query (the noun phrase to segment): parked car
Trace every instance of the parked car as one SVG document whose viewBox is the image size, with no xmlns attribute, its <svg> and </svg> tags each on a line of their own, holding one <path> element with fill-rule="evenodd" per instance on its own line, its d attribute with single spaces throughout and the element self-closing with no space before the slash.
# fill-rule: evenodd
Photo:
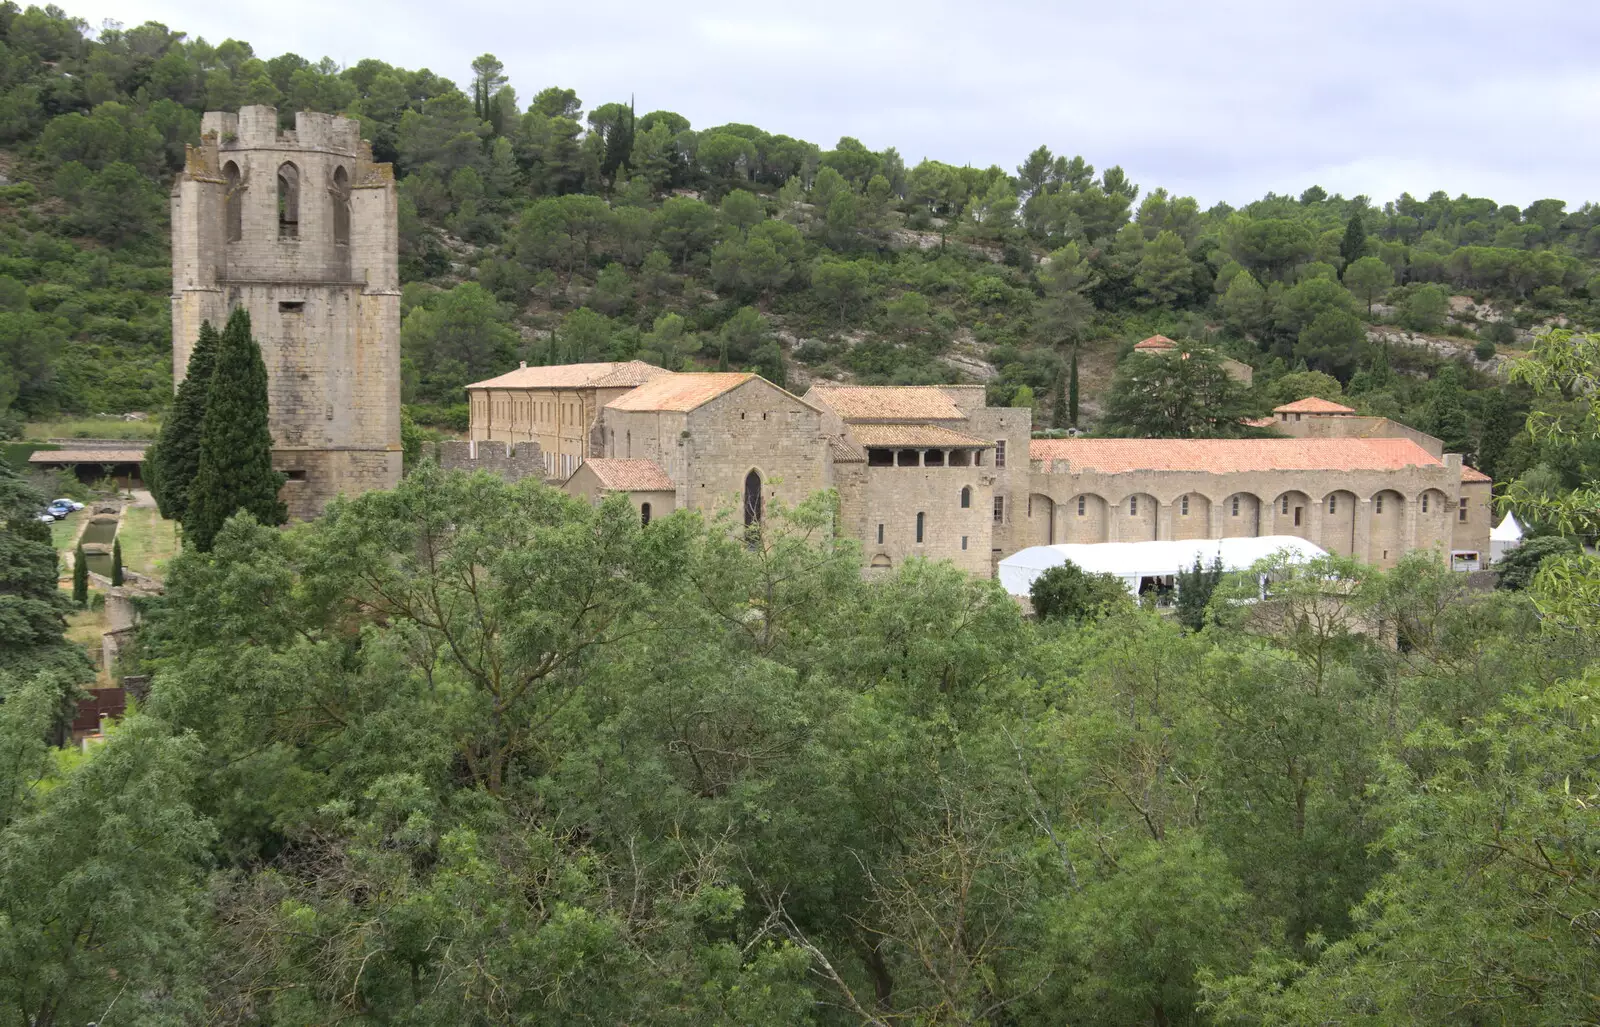
<svg viewBox="0 0 1600 1027">
<path fill-rule="evenodd" d="M 72 511 L 78 511 L 84 509 L 84 504 L 66 497 L 62 497 L 51 501 L 50 507 L 62 506 L 66 506 Z"/>
<path fill-rule="evenodd" d="M 62 504 L 58 501 L 51 504 L 46 510 L 58 519 L 64 519 L 73 512 L 73 508 L 69 505 Z"/>
<path fill-rule="evenodd" d="M 54 523 L 57 519 L 51 512 L 46 511 L 36 515 L 36 520 L 43 523 Z"/>
</svg>

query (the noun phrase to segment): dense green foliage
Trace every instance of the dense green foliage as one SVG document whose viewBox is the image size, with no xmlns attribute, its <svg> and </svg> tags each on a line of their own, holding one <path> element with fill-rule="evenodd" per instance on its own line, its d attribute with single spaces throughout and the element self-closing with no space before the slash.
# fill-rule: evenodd
<svg viewBox="0 0 1600 1027">
<path fill-rule="evenodd" d="M 48 527 L 35 519 L 46 502 L 46 496 L 0 460 L 0 698 L 6 694 L 12 681 L 42 670 L 54 671 L 63 681 L 76 682 L 87 665 L 78 649 L 64 641 L 66 612 L 71 608 L 69 597 L 58 587 L 58 561 Z"/>
<path fill-rule="evenodd" d="M 1465 360 L 1481 334 L 1503 350 L 1555 315 L 1592 324 L 1600 209 L 1546 198 L 1521 209 L 1482 198 L 1405 195 L 1383 204 L 1318 190 L 1211 209 L 1039 146 L 1011 172 L 924 162 L 909 167 L 893 147 L 874 152 L 848 136 L 829 148 L 742 124 L 696 127 L 684 116 L 608 101 L 586 111 L 573 91 L 554 87 L 518 99 L 491 54 L 474 61 L 469 88 L 370 58 L 345 68 L 288 54 L 262 59 L 240 40 L 211 44 L 153 24 L 96 34 L 56 10 L 0 8 L 0 145 L 9 159 L 0 207 L 0 406 L 22 416 L 164 407 L 170 400 L 164 193 L 204 110 L 273 102 L 287 125 L 296 109 L 356 115 L 380 160 L 395 161 L 400 181 L 406 398 L 419 422 L 459 429 L 463 383 L 529 363 L 640 356 L 670 366 L 752 368 L 781 383 L 838 375 L 870 383 L 987 379 L 993 402 L 1056 407 L 1071 348 L 1105 362 L 1122 344 L 1157 330 L 1255 364 L 1259 399 L 1278 376 L 1306 367 L 1338 375 L 1353 406 L 1417 424 L 1427 407 L 1426 380 L 1449 353 L 1369 344 L 1365 318 L 1459 336 Z M 1495 382 L 1474 369 L 1463 382 L 1465 423 L 1472 440 L 1499 430 Z M 1511 479 L 1546 461 L 1535 446 L 1513 447 L 1501 475 Z M 1551 467 L 1568 489 L 1578 483 L 1573 468 Z M 1036 424 L 1076 421 L 1041 408 Z M 1450 292 L 1473 298 L 1469 309 L 1451 310 Z M 1083 397 L 1091 422 L 1100 405 L 1093 391 Z"/>
<path fill-rule="evenodd" d="M 1101 573 L 1088 573 L 1071 561 L 1065 561 L 1061 565 L 1049 568 L 1036 578 L 1030 588 L 1030 600 L 1034 614 L 1042 620 L 1084 620 L 1101 617 L 1129 603 L 1129 596 L 1121 581 L 1112 575 Z"/>
<path fill-rule="evenodd" d="M 209 390 L 220 344 L 220 335 L 207 320 L 202 323 L 182 381 L 177 390 L 172 406 L 163 421 L 159 438 L 146 453 L 145 478 L 164 518 L 181 522 L 187 514 L 190 489 L 199 470 L 201 433 Z"/>
<path fill-rule="evenodd" d="M 221 526 L 237 512 L 246 511 L 260 521 L 274 526 L 287 520 L 287 509 L 278 496 L 286 476 L 272 468 L 272 440 L 269 424 L 267 373 L 259 347 L 252 334 L 248 311 L 235 307 L 217 344 L 215 364 L 206 388 L 204 410 L 198 434 L 198 464 L 184 503 L 182 522 L 187 542 L 202 551 L 209 550 Z M 162 482 L 172 482 L 171 472 L 163 469 Z"/>
</svg>

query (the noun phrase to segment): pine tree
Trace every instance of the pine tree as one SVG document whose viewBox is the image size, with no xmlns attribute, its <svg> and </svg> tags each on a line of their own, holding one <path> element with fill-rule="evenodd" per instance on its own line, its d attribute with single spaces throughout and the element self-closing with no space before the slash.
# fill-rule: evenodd
<svg viewBox="0 0 1600 1027">
<path fill-rule="evenodd" d="M 203 322 L 187 366 L 186 377 L 180 385 L 157 442 L 147 456 L 147 482 L 164 518 L 181 521 L 185 519 L 190 491 L 199 466 L 200 433 L 206 405 L 206 401 L 221 337 L 209 322 Z"/>
<path fill-rule="evenodd" d="M 1472 433 L 1464 404 L 1464 391 L 1461 384 L 1460 373 L 1454 364 L 1445 364 L 1437 373 L 1431 386 L 1431 394 L 1427 410 L 1427 431 L 1442 441 L 1445 452 L 1462 454 L 1469 464 L 1474 458 Z"/>
<path fill-rule="evenodd" d="M 73 573 L 73 602 L 80 607 L 88 606 L 88 568 L 86 555 L 81 541 L 77 546 L 75 551 Z"/>
<path fill-rule="evenodd" d="M 1067 400 L 1065 386 L 1065 375 L 1058 373 L 1056 377 L 1052 394 L 1051 409 L 1051 428 L 1056 429 L 1067 427 Z"/>
<path fill-rule="evenodd" d="M 1355 212 L 1351 216 L 1340 244 L 1340 254 L 1346 266 L 1361 258 L 1366 252 L 1366 231 L 1360 212 Z"/>
<path fill-rule="evenodd" d="M 1477 449 L 1477 468 L 1492 478 L 1499 479 L 1510 447 L 1522 421 L 1501 389 L 1491 389 L 1485 397 L 1481 412 L 1482 422 Z"/>
<path fill-rule="evenodd" d="M 1079 420 L 1079 366 L 1078 353 L 1075 346 L 1071 359 L 1070 370 L 1068 403 L 1070 423 L 1072 427 L 1077 427 Z"/>
<path fill-rule="evenodd" d="M 209 551 L 225 521 L 239 511 L 247 511 L 263 524 L 278 525 L 287 519 L 286 508 L 277 495 L 286 477 L 272 468 L 266 369 L 259 348 L 251 333 L 249 314 L 242 308 L 235 308 L 222 335 L 201 426 L 199 464 L 190 492 L 183 525 L 186 537 L 200 552 Z"/>
<path fill-rule="evenodd" d="M 110 579 L 112 586 L 122 586 L 124 582 L 124 577 L 122 553 L 120 542 L 120 538 L 115 538 L 113 544 L 111 570 Z"/>
</svg>

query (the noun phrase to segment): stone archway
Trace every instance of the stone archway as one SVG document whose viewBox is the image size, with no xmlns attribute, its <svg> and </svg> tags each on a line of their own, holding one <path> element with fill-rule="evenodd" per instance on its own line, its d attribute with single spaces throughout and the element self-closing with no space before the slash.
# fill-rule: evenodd
<svg viewBox="0 0 1600 1027">
<path fill-rule="evenodd" d="M 1179 496 L 1171 506 L 1172 537 L 1179 540 L 1192 539 L 1206 539 L 1210 537 L 1211 500 L 1196 491 Z"/>
<path fill-rule="evenodd" d="M 1417 498 L 1418 505 L 1414 548 L 1427 549 L 1442 548 L 1448 551 L 1453 540 L 1454 524 L 1451 518 L 1454 504 L 1442 491 L 1435 489 L 1426 489 Z"/>
<path fill-rule="evenodd" d="M 1096 543 L 1108 541 L 1109 506 L 1103 497 L 1092 493 L 1080 493 L 1068 500 L 1064 507 L 1063 520 L 1063 541 L 1073 543 Z"/>
<path fill-rule="evenodd" d="M 1154 496 L 1143 493 L 1136 493 L 1123 498 L 1115 507 L 1115 541 L 1123 542 L 1152 541 L 1159 537 L 1158 525 L 1159 503 Z"/>
<path fill-rule="evenodd" d="M 1056 504 L 1049 496 L 1038 493 L 1028 495 L 1026 511 L 1028 523 L 1027 535 L 1028 545 L 1051 545 L 1057 541 L 1055 524 Z"/>
<path fill-rule="evenodd" d="M 1312 501 L 1306 493 L 1296 490 L 1291 490 L 1283 493 L 1273 500 L 1269 516 L 1265 519 L 1271 526 L 1270 534 L 1296 536 L 1311 541 L 1311 523 Z"/>
<path fill-rule="evenodd" d="M 1261 534 L 1261 501 L 1255 494 L 1247 492 L 1237 492 L 1227 497 L 1223 502 L 1221 513 L 1221 538 L 1256 537 Z"/>
<path fill-rule="evenodd" d="M 1321 537 L 1312 540 L 1328 552 L 1343 556 L 1355 556 L 1355 531 L 1359 501 L 1355 494 L 1341 489 L 1328 494 L 1320 501 L 1322 524 Z"/>
<path fill-rule="evenodd" d="M 1386 489 L 1376 493 L 1371 500 L 1368 556 L 1366 561 L 1380 568 L 1389 568 L 1395 565 L 1406 548 L 1404 534 L 1406 515 L 1406 500 L 1400 493 Z"/>
</svg>

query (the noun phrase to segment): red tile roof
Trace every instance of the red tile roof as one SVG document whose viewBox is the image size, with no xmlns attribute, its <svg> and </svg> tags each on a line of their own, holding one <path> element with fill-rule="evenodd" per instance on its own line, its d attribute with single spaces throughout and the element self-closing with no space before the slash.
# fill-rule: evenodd
<svg viewBox="0 0 1600 1027">
<path fill-rule="evenodd" d="M 867 458 L 864 450 L 849 440 L 838 436 L 829 436 L 827 440 L 829 448 L 835 463 L 854 463 L 865 462 Z"/>
<path fill-rule="evenodd" d="M 1311 396 L 1296 401 L 1278 406 L 1274 408 L 1274 413 L 1352 414 L 1356 412 L 1353 408 L 1317 397 Z"/>
<path fill-rule="evenodd" d="M 1461 480 L 1464 482 L 1487 483 L 1492 483 L 1492 478 L 1488 475 L 1481 471 L 1463 463 L 1462 467 Z"/>
<path fill-rule="evenodd" d="M 662 368 L 640 361 L 602 362 L 530 367 L 524 366 L 496 377 L 468 385 L 467 389 L 490 388 L 570 388 L 633 387 L 672 373 Z"/>
<path fill-rule="evenodd" d="M 605 489 L 617 491 L 670 491 L 675 489 L 675 485 L 665 471 L 652 461 L 641 459 L 590 458 L 581 465 L 590 468 Z"/>
<path fill-rule="evenodd" d="M 915 447 L 994 448 L 994 443 L 937 425 L 852 423 L 849 433 L 859 445 L 866 447 Z"/>
<path fill-rule="evenodd" d="M 142 463 L 146 457 L 144 448 L 129 449 L 94 448 L 80 449 L 62 448 L 54 450 L 36 450 L 29 457 L 29 462 L 36 464 L 65 464 L 78 463 L 107 464 Z"/>
<path fill-rule="evenodd" d="M 1220 440 L 1184 439 L 1076 439 L 1032 440 L 1029 452 L 1033 460 L 1068 460 L 1073 471 L 1093 469 L 1107 474 L 1142 470 L 1223 473 L 1281 470 L 1396 470 L 1410 466 L 1439 467 L 1443 462 L 1411 440 L 1400 438 L 1296 438 Z"/>
<path fill-rule="evenodd" d="M 1153 335 L 1136 344 L 1133 348 L 1137 351 L 1165 351 L 1177 348 L 1177 343 L 1162 335 Z"/>
<path fill-rule="evenodd" d="M 935 386 L 884 386 L 880 387 L 827 385 L 817 384 L 807 394 L 807 398 L 826 404 L 845 421 L 901 421 L 966 420 L 966 415 L 956 404 L 949 394 Z"/>
<path fill-rule="evenodd" d="M 721 372 L 676 374 L 659 377 L 618 397 L 607 405 L 607 409 L 626 411 L 657 411 L 688 412 L 757 377 L 750 373 Z"/>
</svg>

